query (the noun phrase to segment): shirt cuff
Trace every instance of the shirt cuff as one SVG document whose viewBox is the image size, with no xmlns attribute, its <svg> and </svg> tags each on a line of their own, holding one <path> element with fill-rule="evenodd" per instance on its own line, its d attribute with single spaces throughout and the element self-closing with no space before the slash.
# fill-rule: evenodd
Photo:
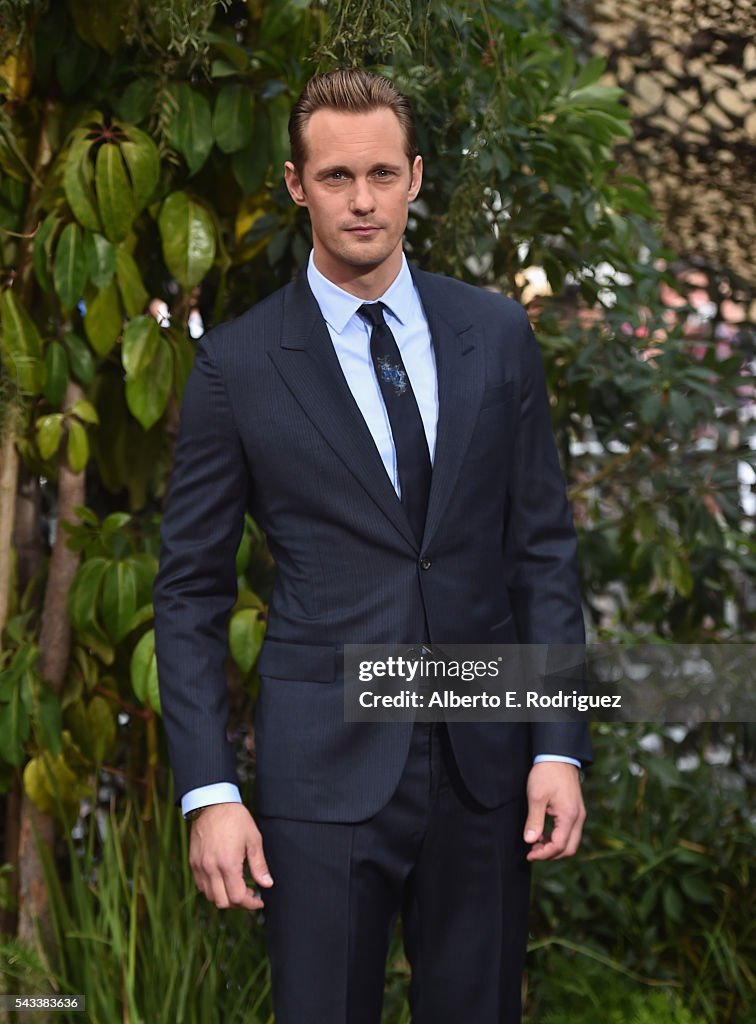
<svg viewBox="0 0 756 1024">
<path fill-rule="evenodd" d="M 552 754 L 540 754 L 534 757 L 534 764 L 542 762 L 556 762 L 567 763 L 572 765 L 579 769 L 582 769 L 582 762 L 578 760 L 567 756 Z"/>
<path fill-rule="evenodd" d="M 219 803 L 242 803 L 241 796 L 237 785 L 226 782 L 220 782 L 190 790 L 181 797 L 181 811 L 184 816 L 197 808 Z"/>
</svg>

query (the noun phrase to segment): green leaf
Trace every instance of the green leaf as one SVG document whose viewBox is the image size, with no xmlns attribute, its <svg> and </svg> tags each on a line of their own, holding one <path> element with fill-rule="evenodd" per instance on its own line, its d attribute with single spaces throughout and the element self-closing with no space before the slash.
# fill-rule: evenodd
<svg viewBox="0 0 756 1024">
<path fill-rule="evenodd" d="M 201 168 L 208 156 L 213 144 L 212 119 L 210 105 L 202 94 L 185 83 L 175 83 L 168 89 L 174 104 L 174 113 L 168 125 L 168 136 L 172 146 L 185 158 L 190 174 L 194 174 Z"/>
<path fill-rule="evenodd" d="M 43 291 L 48 292 L 53 282 L 49 270 L 50 254 L 56 231 L 61 219 L 58 213 L 53 211 L 43 221 L 35 236 L 34 241 L 32 258 L 36 278 Z"/>
<path fill-rule="evenodd" d="M 41 456 L 46 460 L 50 458 L 57 452 L 62 434 L 63 413 L 57 413 L 40 417 L 36 422 L 35 426 L 37 446 Z"/>
<path fill-rule="evenodd" d="M 589 59 L 581 68 L 573 87 L 575 91 L 580 90 L 587 86 L 595 84 L 603 74 L 606 67 L 606 59 L 602 57 L 597 56 Z"/>
<path fill-rule="evenodd" d="M 132 521 L 132 517 L 129 513 L 123 512 L 115 512 L 108 515 L 101 523 L 101 530 L 103 534 L 120 534 Z"/>
<path fill-rule="evenodd" d="M 210 43 L 230 61 L 233 68 L 233 73 L 246 70 L 250 60 L 248 52 L 234 40 L 233 32 L 228 26 L 227 35 L 215 32 L 209 31 L 204 34 L 204 39 Z"/>
<path fill-rule="evenodd" d="M 87 278 L 87 264 L 82 233 L 77 223 L 69 223 L 62 231 L 55 254 L 54 275 L 55 289 L 65 310 L 71 311 L 81 298 Z"/>
<path fill-rule="evenodd" d="M 91 424 L 99 424 L 99 418 L 95 408 L 90 402 L 85 399 L 77 399 L 70 408 L 70 412 L 79 419 Z"/>
<path fill-rule="evenodd" d="M 183 395 L 186 384 L 194 362 L 195 346 L 183 333 L 177 330 L 168 331 L 169 340 L 173 348 L 174 358 L 174 371 L 173 388 L 176 398 L 180 400 Z"/>
<path fill-rule="evenodd" d="M 21 699 L 20 688 L 16 688 L 12 693 L 10 701 L 0 707 L 0 748 L 3 760 L 16 767 L 20 766 L 25 759 L 24 744 L 28 738 L 30 729 L 29 717 Z"/>
<path fill-rule="evenodd" d="M 650 392 L 641 402 L 639 408 L 640 418 L 642 422 L 652 426 L 655 425 L 662 411 L 662 400 L 660 395 Z"/>
<path fill-rule="evenodd" d="M 62 747 L 61 741 L 62 721 L 61 703 L 56 695 L 48 685 L 41 685 L 39 690 L 37 707 L 35 717 L 35 726 L 42 744 L 53 756 L 57 756 L 61 751 Z"/>
<path fill-rule="evenodd" d="M 91 384 L 94 378 L 96 365 L 94 357 L 88 344 L 72 331 L 67 331 L 64 336 L 64 341 L 68 351 L 71 370 L 76 379 L 85 385 Z"/>
<path fill-rule="evenodd" d="M 88 558 L 77 571 L 70 589 L 68 603 L 69 616 L 75 629 L 98 636 L 100 632 L 97 616 L 102 580 L 109 563 L 104 557 Z"/>
<path fill-rule="evenodd" d="M 45 371 L 42 349 L 42 342 L 36 326 L 11 289 L 6 289 L 0 296 L 0 321 L 2 325 L 2 336 L 0 348 L 10 371 L 15 378 L 21 391 L 30 395 L 40 394 L 44 385 Z"/>
<path fill-rule="evenodd" d="M 103 622 L 115 644 L 119 643 L 130 631 L 137 606 L 137 579 L 133 568 L 127 561 L 119 560 L 110 564 L 103 575 L 103 591 L 102 614 Z"/>
<path fill-rule="evenodd" d="M 85 331 L 90 342 L 96 353 L 101 356 L 107 355 L 112 349 L 121 331 L 123 319 L 116 285 L 114 279 L 107 287 L 99 292 L 88 306 L 84 320 Z"/>
<path fill-rule="evenodd" d="M 90 159 L 91 142 L 80 132 L 77 139 L 70 148 L 65 160 L 63 181 L 66 198 L 76 218 L 83 227 L 98 233 L 102 228 L 93 187 L 94 177 L 94 168 Z"/>
<path fill-rule="evenodd" d="M 153 316 L 146 315 L 136 317 L 129 322 L 123 335 L 122 352 L 122 359 L 123 365 L 129 377 L 135 377 L 147 370 L 150 366 L 160 343 L 160 330 Z"/>
<path fill-rule="evenodd" d="M 293 31 L 299 21 L 310 4 L 310 0 L 279 0 L 274 4 L 266 4 L 260 29 L 260 38 L 264 43 L 281 38 Z"/>
<path fill-rule="evenodd" d="M 116 267 L 115 256 L 115 249 L 111 242 L 100 233 L 85 232 L 85 249 L 87 261 L 87 272 L 89 279 L 100 290 L 106 288 L 112 279 Z"/>
<path fill-rule="evenodd" d="M 129 232 L 136 213 L 133 193 L 125 169 L 119 146 L 113 143 L 103 143 L 97 154 L 95 175 L 98 205 L 105 233 L 110 240 L 116 242 L 123 240 Z"/>
<path fill-rule="evenodd" d="M 65 347 L 56 341 L 48 343 L 45 349 L 45 381 L 44 394 L 46 399 L 53 405 L 57 405 L 63 400 L 68 380 L 68 362 Z"/>
<path fill-rule="evenodd" d="M 130 670 L 132 689 L 139 700 L 143 703 L 148 703 L 156 712 L 160 713 L 160 706 L 157 665 L 155 653 L 155 645 L 154 630 L 148 630 L 137 644 L 132 655 Z"/>
<path fill-rule="evenodd" d="M 120 98 L 115 101 L 115 105 L 118 115 L 123 121 L 133 124 L 139 124 L 147 118 L 154 102 L 157 85 L 156 79 L 137 78 L 129 84 Z"/>
<path fill-rule="evenodd" d="M 116 725 L 112 709 L 107 700 L 98 694 L 87 705 L 81 699 L 70 705 L 66 711 L 66 724 L 70 731 L 76 744 L 83 754 L 99 764 L 115 741 L 116 735 Z"/>
<path fill-rule="evenodd" d="M 235 559 L 235 570 L 237 577 L 245 573 L 249 565 L 251 549 L 251 536 L 245 528 L 242 535 Z"/>
<path fill-rule="evenodd" d="M 702 875 L 693 875 L 689 873 L 684 873 L 680 875 L 680 885 L 685 896 L 696 903 L 705 904 L 713 903 L 715 894 L 710 878 Z"/>
<path fill-rule="evenodd" d="M 216 245 L 214 226 L 208 211 L 190 198 L 185 192 L 179 191 L 168 196 L 162 206 L 159 217 L 159 226 L 164 256 L 168 269 L 181 286 L 188 289 L 199 283 L 208 271 L 214 260 Z"/>
<path fill-rule="evenodd" d="M 76 32 L 72 32 L 67 35 L 65 44 L 58 49 L 55 59 L 57 78 L 64 94 L 68 98 L 81 88 L 94 72 L 98 61 L 98 50 L 87 45 Z"/>
<path fill-rule="evenodd" d="M 130 317 L 135 317 L 144 309 L 148 301 L 149 297 L 136 264 L 131 255 L 125 250 L 119 247 L 116 251 L 116 264 L 118 284 L 126 313 Z"/>
<path fill-rule="evenodd" d="M 225 85 L 218 94 L 213 115 L 213 135 L 220 149 L 226 153 L 232 153 L 245 147 L 252 139 L 254 127 L 254 101 L 252 92 L 248 86 L 238 83 Z"/>
<path fill-rule="evenodd" d="M 151 138 L 145 133 L 132 125 L 121 126 L 128 138 L 122 143 L 120 148 L 130 175 L 133 194 L 137 213 L 143 209 L 152 198 L 159 182 L 160 170 L 160 160 L 157 147 Z"/>
<path fill-rule="evenodd" d="M 157 348 L 147 368 L 136 376 L 128 378 L 126 382 L 126 399 L 129 410 L 146 431 L 159 420 L 166 408 L 170 394 L 173 372 L 173 356 L 171 346 L 165 338 L 159 336 Z"/>
<path fill-rule="evenodd" d="M 662 894 L 662 901 L 666 917 L 673 923 L 680 923 L 683 913 L 683 901 L 677 888 L 671 882 L 664 887 Z"/>
<path fill-rule="evenodd" d="M 250 672 L 256 661 L 263 642 L 265 630 L 265 621 L 260 616 L 257 610 L 249 608 L 243 608 L 235 613 L 232 617 L 229 624 L 229 648 L 234 659 L 241 670 L 246 673 Z"/>
<path fill-rule="evenodd" d="M 116 725 L 112 708 L 103 696 L 95 695 L 90 702 L 86 712 L 89 724 L 90 748 L 92 758 L 98 764 L 102 762 L 106 754 L 115 742 L 116 736 Z"/>
<path fill-rule="evenodd" d="M 270 152 L 268 135 L 267 131 L 257 131 L 249 144 L 243 149 L 234 153 L 231 158 L 231 166 L 233 174 L 245 195 L 250 195 L 262 185 L 270 162 Z"/>
<path fill-rule="evenodd" d="M 674 551 L 669 551 L 669 573 L 671 581 L 676 590 L 681 596 L 686 598 L 690 597 L 693 591 L 694 581 L 689 562 Z"/>
<path fill-rule="evenodd" d="M 289 97 L 284 94 L 279 94 L 267 104 L 267 110 L 269 125 L 269 138 L 270 156 L 274 175 L 276 180 L 283 180 L 283 166 L 289 155 L 288 122 L 291 110 L 291 103 Z"/>
<path fill-rule="evenodd" d="M 567 102 L 573 106 L 585 106 L 591 108 L 599 108 L 611 112 L 616 112 L 618 116 L 629 116 L 628 112 L 619 103 L 625 95 L 625 90 L 617 86 L 603 86 L 595 83 L 585 86 L 576 87 L 568 93 Z"/>
<path fill-rule="evenodd" d="M 669 394 L 669 402 L 671 412 L 675 420 L 683 430 L 687 430 L 692 424 L 694 419 L 694 409 L 692 404 L 688 398 L 679 391 L 671 390 Z"/>
<path fill-rule="evenodd" d="M 80 422 L 74 419 L 69 419 L 67 423 L 68 436 L 67 445 L 67 458 L 70 469 L 76 473 L 83 471 L 89 459 L 89 444 L 86 430 Z"/>
</svg>

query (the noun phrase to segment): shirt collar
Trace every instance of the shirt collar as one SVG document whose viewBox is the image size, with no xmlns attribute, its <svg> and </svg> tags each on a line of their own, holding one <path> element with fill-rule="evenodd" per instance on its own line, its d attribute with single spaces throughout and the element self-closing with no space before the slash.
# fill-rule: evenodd
<svg viewBox="0 0 756 1024">
<path fill-rule="evenodd" d="M 324 318 L 332 330 L 337 334 L 341 334 L 349 322 L 363 303 L 361 299 L 342 289 L 329 280 L 316 268 L 311 251 L 307 268 L 307 281 Z M 415 303 L 415 288 L 406 258 L 402 253 L 402 263 L 398 274 L 387 290 L 376 301 L 382 301 L 389 312 L 402 324 L 407 323 L 411 318 Z"/>
</svg>

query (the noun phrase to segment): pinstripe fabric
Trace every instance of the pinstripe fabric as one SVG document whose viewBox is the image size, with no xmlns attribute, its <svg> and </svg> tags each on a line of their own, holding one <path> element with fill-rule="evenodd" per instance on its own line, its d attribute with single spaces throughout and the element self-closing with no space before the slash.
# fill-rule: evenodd
<svg viewBox="0 0 756 1024">
<path fill-rule="evenodd" d="M 415 270 L 414 276 L 430 326 L 438 372 L 439 416 L 434 467 L 424 538 L 418 543 L 344 378 L 320 312 L 303 277 L 203 339 L 185 394 L 175 468 L 164 524 L 161 565 L 155 587 L 156 641 L 164 715 L 177 793 L 235 776 L 225 733 L 227 698 L 223 666 L 226 618 L 235 598 L 234 556 L 247 508 L 267 535 L 277 570 L 270 610 L 257 722 L 259 799 L 265 813 L 335 821 L 355 821 L 381 807 L 399 778 L 409 745 L 410 725 L 345 725 L 339 679 L 322 682 L 323 648 L 337 650 L 346 642 L 414 643 L 427 632 L 436 643 L 581 642 L 583 634 L 575 559 L 575 540 L 553 439 L 539 353 L 523 310 L 506 298 Z M 451 726 L 450 738 L 464 780 L 479 802 L 493 807 L 520 793 L 533 753 L 546 752 L 590 760 L 590 747 L 582 726 L 511 724 Z M 292 671 L 291 644 L 304 649 Z"/>
</svg>

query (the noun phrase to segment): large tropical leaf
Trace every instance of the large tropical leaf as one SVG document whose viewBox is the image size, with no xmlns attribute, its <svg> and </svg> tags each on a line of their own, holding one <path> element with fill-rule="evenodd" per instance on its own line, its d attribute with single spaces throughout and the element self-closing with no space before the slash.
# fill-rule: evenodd
<svg viewBox="0 0 756 1024">
<path fill-rule="evenodd" d="M 53 278 L 56 291 L 64 309 L 72 310 L 81 298 L 87 278 L 87 262 L 83 234 L 78 224 L 71 222 L 63 229 L 56 249 Z"/>
<path fill-rule="evenodd" d="M 125 168 L 119 145 L 107 142 L 101 145 L 97 155 L 95 174 L 98 206 L 105 234 L 112 241 L 117 242 L 123 240 L 129 232 L 136 213 L 134 195 Z"/>
<path fill-rule="evenodd" d="M 248 144 L 252 137 L 254 126 L 254 107 L 253 94 L 248 87 L 239 83 L 223 86 L 217 98 L 213 115 L 213 135 L 220 149 L 227 154 L 238 151 Z"/>
<path fill-rule="evenodd" d="M 213 145 L 213 133 L 211 109 L 209 103 L 201 93 L 186 83 L 177 83 L 170 87 L 169 92 L 174 108 L 173 114 L 168 126 L 168 137 L 173 147 L 185 158 L 190 174 L 195 174 L 205 162 Z"/>
<path fill-rule="evenodd" d="M 42 341 L 36 326 L 11 289 L 6 289 L 0 296 L 0 317 L 2 325 L 2 335 L 0 349 L 10 371 L 15 378 L 21 391 L 31 395 L 40 393 L 45 383 L 45 368 L 42 356 Z"/>
<path fill-rule="evenodd" d="M 193 200 L 181 190 L 168 196 L 162 206 L 159 217 L 159 226 L 165 260 L 168 268 L 179 284 L 188 289 L 199 283 L 212 265 L 215 256 L 216 242 L 214 226 L 210 215 L 205 208 Z"/>
</svg>

